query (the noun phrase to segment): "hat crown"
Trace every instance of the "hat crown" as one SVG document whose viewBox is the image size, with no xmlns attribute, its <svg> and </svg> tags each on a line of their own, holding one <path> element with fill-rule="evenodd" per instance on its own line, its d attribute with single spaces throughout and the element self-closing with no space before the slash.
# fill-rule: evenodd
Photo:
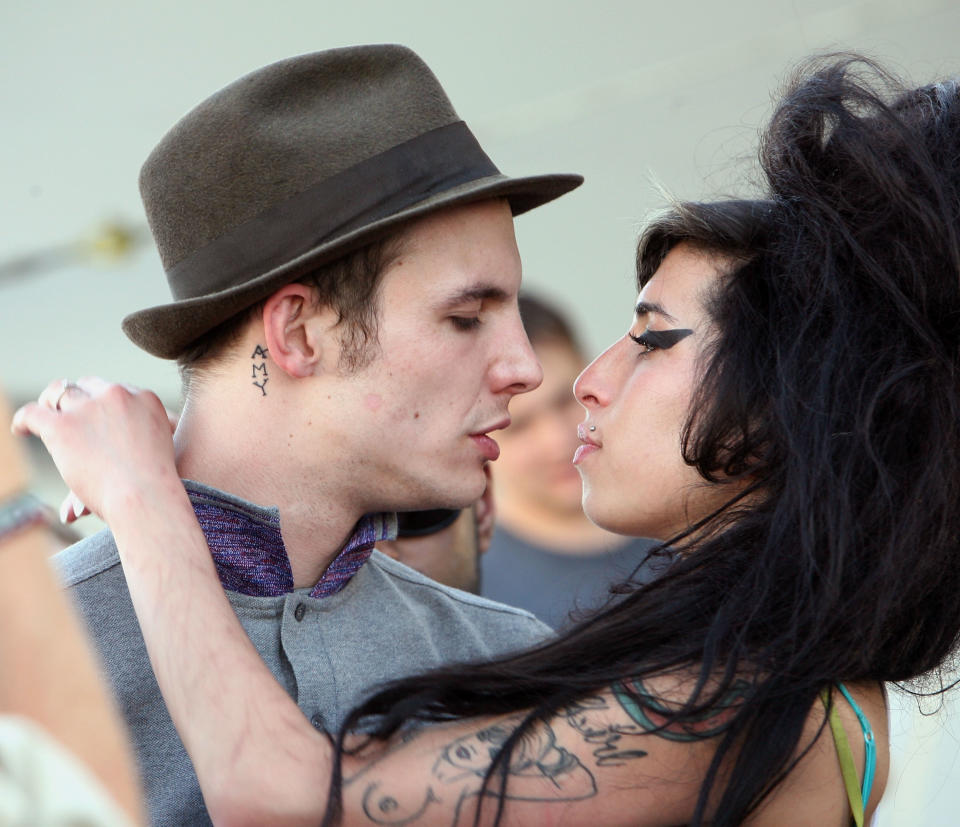
<svg viewBox="0 0 960 827">
<path fill-rule="evenodd" d="M 278 62 L 244 76 L 197 105 L 166 134 L 141 168 L 140 188 L 150 226 L 166 269 L 267 209 L 352 166 L 433 129 L 456 122 L 459 118 L 435 76 L 422 60 L 408 48 L 396 45 L 350 47 L 303 55 Z"/>
<path fill-rule="evenodd" d="M 124 318 L 123 329 L 136 344 L 161 358 L 177 358 L 193 341 L 281 287 L 365 245 L 373 243 L 434 212 L 488 198 L 507 198 L 514 216 L 559 197 L 583 182 L 578 175 L 546 175 L 512 178 L 501 173 L 454 110 L 436 77 L 413 51 L 397 44 L 341 48 L 287 59 L 248 74 L 197 105 L 167 133 L 145 162 L 140 175 L 141 193 L 174 302 L 137 311 Z"/>
</svg>

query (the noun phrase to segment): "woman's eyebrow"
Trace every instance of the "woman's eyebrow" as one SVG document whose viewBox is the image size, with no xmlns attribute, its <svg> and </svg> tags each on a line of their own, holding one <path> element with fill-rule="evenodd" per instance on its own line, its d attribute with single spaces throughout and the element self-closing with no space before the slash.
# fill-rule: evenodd
<svg viewBox="0 0 960 827">
<path fill-rule="evenodd" d="M 677 323 L 677 319 L 667 312 L 662 305 L 654 302 L 638 301 L 635 310 L 636 316 L 641 316 L 655 314 L 662 316 L 667 320 L 673 323 Z"/>
</svg>

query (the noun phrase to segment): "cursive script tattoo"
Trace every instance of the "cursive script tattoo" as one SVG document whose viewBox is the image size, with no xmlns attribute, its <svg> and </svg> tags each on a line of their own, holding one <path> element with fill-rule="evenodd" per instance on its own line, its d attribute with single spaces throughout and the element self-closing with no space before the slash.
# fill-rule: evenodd
<svg viewBox="0 0 960 827">
<path fill-rule="evenodd" d="M 631 719 L 621 720 L 609 714 L 621 711 L 603 695 L 595 695 L 581 699 L 567 707 L 564 711 L 568 723 L 581 734 L 585 743 L 594 747 L 593 754 L 597 767 L 621 766 L 629 760 L 646 757 L 648 753 L 641 749 L 624 749 L 625 744 L 631 736 L 645 735 L 647 731 Z"/>
</svg>

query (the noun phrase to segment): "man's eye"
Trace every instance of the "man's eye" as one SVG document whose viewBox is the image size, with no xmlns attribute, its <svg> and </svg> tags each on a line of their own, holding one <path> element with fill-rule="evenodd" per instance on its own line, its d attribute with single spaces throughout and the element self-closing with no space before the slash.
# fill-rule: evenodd
<svg viewBox="0 0 960 827">
<path fill-rule="evenodd" d="M 456 329 L 466 331 L 474 329 L 480 325 L 480 318 L 475 316 L 467 317 L 452 316 L 451 321 Z"/>
</svg>

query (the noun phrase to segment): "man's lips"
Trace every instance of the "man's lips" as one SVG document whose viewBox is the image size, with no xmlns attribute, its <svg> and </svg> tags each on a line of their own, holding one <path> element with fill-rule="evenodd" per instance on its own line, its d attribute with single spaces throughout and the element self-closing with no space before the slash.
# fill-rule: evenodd
<svg viewBox="0 0 960 827">
<path fill-rule="evenodd" d="M 489 461 L 494 461 L 500 456 L 500 449 L 498 443 L 490 437 L 485 434 L 471 434 L 470 437 L 478 448 L 485 459 Z"/>
<path fill-rule="evenodd" d="M 510 422 L 509 416 L 480 431 L 470 434 L 470 437 L 479 449 L 485 460 L 494 461 L 500 456 L 500 448 L 497 442 L 488 435 L 489 432 L 500 430 L 509 426 Z"/>
</svg>

